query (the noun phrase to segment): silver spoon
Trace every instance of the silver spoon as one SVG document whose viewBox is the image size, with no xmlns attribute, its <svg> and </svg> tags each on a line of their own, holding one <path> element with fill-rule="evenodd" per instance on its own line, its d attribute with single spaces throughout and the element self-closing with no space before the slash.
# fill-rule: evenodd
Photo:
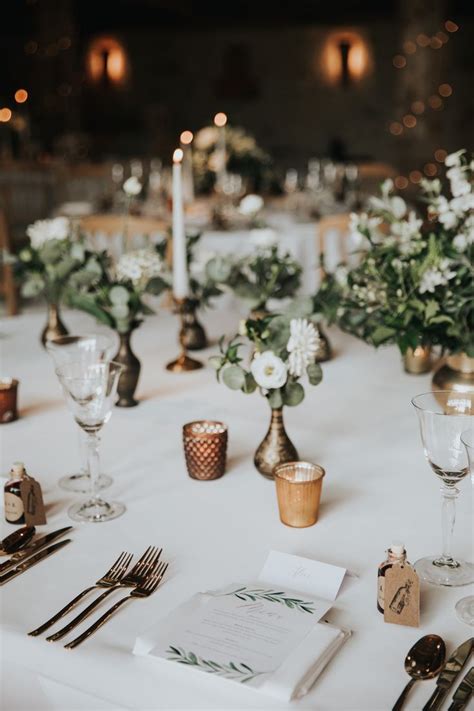
<svg viewBox="0 0 474 711">
<path fill-rule="evenodd" d="M 444 663 L 446 652 L 445 644 L 442 638 L 437 635 L 426 635 L 418 640 L 409 651 L 406 657 L 404 664 L 406 673 L 412 677 L 404 689 L 393 707 L 392 711 L 399 711 L 402 707 L 409 691 L 416 681 L 430 679 L 436 676 L 440 671 Z"/>
<path fill-rule="evenodd" d="M 0 556 L 9 555 L 19 550 L 29 543 L 35 533 L 35 526 L 26 526 L 17 530 L 10 534 L 1 541 L 0 542 Z"/>
</svg>

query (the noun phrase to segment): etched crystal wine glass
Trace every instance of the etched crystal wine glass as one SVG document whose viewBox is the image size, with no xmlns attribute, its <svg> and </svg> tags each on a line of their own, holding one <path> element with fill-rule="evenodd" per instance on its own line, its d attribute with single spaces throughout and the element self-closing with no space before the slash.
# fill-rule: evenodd
<svg viewBox="0 0 474 711">
<path fill-rule="evenodd" d="M 418 417 L 425 456 L 432 469 L 442 482 L 441 490 L 442 498 L 442 532 L 443 550 L 440 556 L 422 558 L 415 563 L 415 568 L 422 579 L 435 585 L 448 586 L 461 586 L 474 582 L 474 567 L 471 563 L 454 558 L 451 551 L 452 537 L 455 520 L 455 501 L 460 492 L 457 486 L 469 472 L 466 450 L 461 441 L 461 435 L 474 420 L 474 393 L 463 393 L 452 391 L 438 391 L 417 395 L 412 401 Z"/>
<path fill-rule="evenodd" d="M 101 522 L 113 519 L 123 514 L 126 506 L 118 502 L 107 503 L 98 495 L 99 457 L 100 431 L 110 418 L 117 390 L 118 380 L 123 370 L 123 366 L 114 362 L 88 364 L 78 361 L 59 366 L 56 372 L 63 388 L 67 403 L 77 423 L 86 434 L 87 460 L 91 487 L 89 500 L 72 506 L 67 511 L 72 520 L 94 522 Z"/>
<path fill-rule="evenodd" d="M 474 595 L 469 595 L 459 600 L 455 607 L 459 619 L 469 625 L 474 626 Z M 462 433 L 461 440 L 466 449 L 468 459 L 471 478 L 471 484 L 474 488 L 474 424 L 471 428 Z M 472 531 L 471 533 L 471 541 L 472 539 Z"/>
<path fill-rule="evenodd" d="M 89 334 L 85 335 L 67 335 L 46 342 L 46 348 L 53 360 L 55 368 L 72 361 L 80 361 L 86 364 L 90 364 L 111 361 L 114 350 L 114 343 L 112 339 L 102 334 Z M 81 429 L 78 433 L 79 454 L 81 463 L 79 472 L 71 475 L 65 475 L 59 479 L 60 488 L 77 493 L 88 493 L 90 489 L 90 480 L 87 471 L 87 463 L 85 443 L 85 437 Z M 102 489 L 110 486 L 113 480 L 110 476 L 100 473 L 98 481 L 98 488 Z"/>
</svg>

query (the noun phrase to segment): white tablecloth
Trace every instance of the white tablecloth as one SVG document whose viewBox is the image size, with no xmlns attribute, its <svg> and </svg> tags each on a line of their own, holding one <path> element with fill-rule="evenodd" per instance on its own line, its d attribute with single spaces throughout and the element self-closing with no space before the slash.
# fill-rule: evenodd
<svg viewBox="0 0 474 711">
<path fill-rule="evenodd" d="M 127 503 L 126 515 L 106 524 L 75 526 L 72 544 L 1 589 L 2 691 L 5 709 L 87 709 L 108 707 L 134 709 L 263 709 L 296 708 L 347 711 L 380 711 L 391 707 L 408 678 L 403 670 L 404 655 L 417 639 L 428 632 L 442 635 L 450 651 L 473 632 L 455 618 L 454 603 L 470 590 L 422 587 L 421 629 L 386 625 L 375 607 L 377 566 L 394 537 L 405 541 L 410 560 L 440 551 L 440 501 L 437 481 L 424 460 L 411 396 L 429 389 L 429 376 L 404 375 L 396 349 L 375 351 L 337 332 L 331 334 L 337 357 L 324 366 L 324 381 L 318 388 L 309 388 L 303 405 L 286 411 L 287 428 L 301 456 L 326 467 L 320 521 L 313 527 L 299 530 L 285 527 L 279 522 L 274 485 L 257 474 L 251 458 L 268 425 L 268 404 L 256 394 L 248 397 L 217 384 L 210 369 L 179 375 L 166 372 L 163 365 L 177 354 L 175 317 L 165 311 L 147 320 L 134 336 L 133 346 L 143 365 L 138 408 L 116 411 L 103 433 L 102 463 L 115 480 L 107 495 Z M 179 667 L 157 668 L 150 659 L 131 656 L 135 636 L 195 592 L 254 577 L 272 548 L 347 567 L 360 578 L 344 587 L 327 619 L 354 632 L 306 698 L 287 706 L 254 691 L 201 675 L 198 679 Z M 21 419 L 0 428 L 2 450 L 1 471 L 6 474 L 13 460 L 24 460 L 28 470 L 42 482 L 48 510 L 48 531 L 67 524 L 66 506 L 77 499 L 58 488 L 57 479 L 77 466 L 77 435 L 48 358 L 38 341 L 44 314 L 30 314 L 5 321 L 2 326 L 2 374 L 20 378 Z M 84 645 L 73 651 L 25 635 L 86 586 L 100 577 L 122 549 L 139 554 L 150 544 L 162 545 L 171 567 L 164 583 L 151 599 L 133 602 Z M 220 418 L 229 424 L 230 446 L 227 475 L 215 482 L 196 482 L 186 475 L 181 442 L 181 424 L 197 418 Z M 455 537 L 455 552 L 469 557 L 472 538 L 469 484 L 465 480 L 459 503 Z M 212 338 L 233 330 L 234 314 L 218 311 L 203 317 Z M 411 691 L 406 709 L 419 709 L 430 695 L 435 682 L 421 682 Z M 89 331 L 95 327 L 87 315 L 67 312 L 63 318 L 71 329 Z M 51 698 L 36 707 L 35 688 Z M 5 536 L 12 528 L 2 523 L 0 535 Z M 24 668 L 24 686 L 18 687 Z M 101 699 L 92 706 L 90 696 Z M 16 673 L 6 674 L 13 664 Z"/>
</svg>

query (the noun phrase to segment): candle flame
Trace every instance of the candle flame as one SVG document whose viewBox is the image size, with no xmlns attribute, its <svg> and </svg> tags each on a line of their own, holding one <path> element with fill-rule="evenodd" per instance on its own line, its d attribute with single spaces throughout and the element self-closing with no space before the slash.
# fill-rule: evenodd
<svg viewBox="0 0 474 711">
<path fill-rule="evenodd" d="M 185 145 L 189 145 L 193 140 L 194 137 L 192 132 L 188 130 L 186 130 L 181 133 L 180 138 L 180 142 Z"/>
<path fill-rule="evenodd" d="M 219 112 L 215 115 L 214 120 L 214 124 L 219 127 L 223 127 L 226 125 L 227 121 L 227 116 L 224 112 Z"/>
<path fill-rule="evenodd" d="M 178 148 L 174 151 L 173 156 L 173 162 L 175 163 L 179 163 L 182 161 L 183 157 L 183 153 L 182 149 Z"/>
</svg>

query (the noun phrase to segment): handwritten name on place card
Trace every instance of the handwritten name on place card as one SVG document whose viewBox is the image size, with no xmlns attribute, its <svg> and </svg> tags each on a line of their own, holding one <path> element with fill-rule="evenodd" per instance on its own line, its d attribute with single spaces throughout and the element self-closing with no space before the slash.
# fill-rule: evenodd
<svg viewBox="0 0 474 711">
<path fill-rule="evenodd" d="M 332 601 L 336 599 L 338 593 L 347 569 L 298 556 L 276 551 L 270 551 L 258 578 L 259 582 L 275 586 L 282 586 Z"/>
</svg>

